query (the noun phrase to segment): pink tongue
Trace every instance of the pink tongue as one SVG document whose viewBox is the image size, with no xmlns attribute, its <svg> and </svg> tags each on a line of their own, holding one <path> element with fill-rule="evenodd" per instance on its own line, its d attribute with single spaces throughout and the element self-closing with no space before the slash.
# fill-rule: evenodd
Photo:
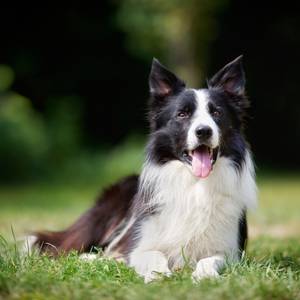
<svg viewBox="0 0 300 300">
<path fill-rule="evenodd" d="M 202 178 L 204 178 L 208 176 L 212 168 L 211 160 L 210 157 L 209 153 L 208 148 L 205 147 L 205 148 L 198 149 L 193 152 L 192 158 L 192 170 L 195 176 Z"/>
</svg>

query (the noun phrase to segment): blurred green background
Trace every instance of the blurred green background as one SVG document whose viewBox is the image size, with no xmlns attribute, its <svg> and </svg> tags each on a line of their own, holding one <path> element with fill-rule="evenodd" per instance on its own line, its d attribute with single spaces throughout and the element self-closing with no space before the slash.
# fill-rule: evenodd
<svg viewBox="0 0 300 300">
<path fill-rule="evenodd" d="M 40 5 L 31 6 L 29 2 L 5 4 L 0 13 L 0 203 L 0 231 L 9 232 L 11 224 L 19 232 L 40 227 L 59 227 L 67 224 L 92 202 L 98 190 L 117 179 L 132 172 L 139 172 L 143 159 L 143 149 L 149 127 L 145 121 L 148 86 L 147 80 L 152 58 L 156 57 L 186 80 L 189 86 L 204 86 L 207 78 L 236 56 L 243 54 L 247 80 L 248 93 L 252 104 L 246 132 L 253 150 L 258 172 L 262 203 L 259 212 L 253 219 L 253 232 L 288 232 L 299 235 L 299 222 L 297 215 L 300 210 L 300 103 L 298 93 L 300 56 L 299 13 L 296 2 L 218 0 L 121 0 L 104 0 L 85 3 L 64 1 L 58 5 L 50 2 L 44 2 Z M 266 229 L 265 224 L 280 226 Z M 64 208 L 69 212 L 67 217 Z"/>
</svg>

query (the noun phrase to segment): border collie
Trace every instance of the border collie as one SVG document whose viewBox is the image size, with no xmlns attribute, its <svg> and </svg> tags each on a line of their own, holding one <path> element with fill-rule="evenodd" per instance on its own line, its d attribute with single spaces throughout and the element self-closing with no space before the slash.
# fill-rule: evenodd
<svg viewBox="0 0 300 300">
<path fill-rule="evenodd" d="M 245 79 L 242 64 L 242 57 L 238 57 L 215 74 L 208 82 L 208 87 L 201 89 L 187 88 L 184 82 L 161 64 L 158 60 L 153 59 L 149 80 L 150 90 L 149 112 L 150 134 L 146 150 L 146 157 L 140 176 L 127 177 L 104 192 L 95 205 L 66 230 L 59 232 L 40 232 L 35 235 L 34 246 L 42 251 L 55 255 L 73 250 L 83 253 L 89 253 L 93 247 L 100 247 L 107 256 L 123 260 L 148 282 L 160 275 L 168 275 L 188 262 L 194 269 L 191 277 L 197 281 L 204 277 L 217 276 L 227 261 L 238 261 L 245 247 L 247 235 L 246 210 L 256 205 L 256 188 L 253 163 L 248 145 L 243 134 L 243 125 L 249 103 L 245 93 Z M 94 254 L 86 254 L 87 259 Z"/>
</svg>

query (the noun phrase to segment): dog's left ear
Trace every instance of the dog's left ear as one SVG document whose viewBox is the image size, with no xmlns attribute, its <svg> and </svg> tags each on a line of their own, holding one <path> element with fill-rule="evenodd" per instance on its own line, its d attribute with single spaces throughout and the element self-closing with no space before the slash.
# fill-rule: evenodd
<svg viewBox="0 0 300 300">
<path fill-rule="evenodd" d="M 240 96 L 243 96 L 245 93 L 245 76 L 242 63 L 242 56 L 240 56 L 228 64 L 215 74 L 208 82 L 209 88 L 219 88 L 228 93 Z"/>
<path fill-rule="evenodd" d="M 152 97 L 162 100 L 169 96 L 175 95 L 185 88 L 185 83 L 174 74 L 161 64 L 157 59 L 153 58 L 151 70 L 149 77 L 149 81 L 150 93 Z"/>
</svg>

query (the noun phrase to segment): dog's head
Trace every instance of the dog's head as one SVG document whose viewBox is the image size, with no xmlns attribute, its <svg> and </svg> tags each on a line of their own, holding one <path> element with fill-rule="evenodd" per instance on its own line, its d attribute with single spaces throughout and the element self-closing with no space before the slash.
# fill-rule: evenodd
<svg viewBox="0 0 300 300">
<path fill-rule="evenodd" d="M 208 177 L 218 157 L 223 156 L 231 157 L 232 161 L 239 167 L 244 156 L 245 142 L 241 133 L 245 111 L 248 106 L 248 101 L 245 95 L 245 78 L 242 63 L 242 57 L 238 57 L 215 74 L 208 82 L 208 87 L 204 89 L 197 89 L 187 88 L 184 82 L 155 59 L 153 61 L 149 79 L 150 91 L 149 118 L 151 130 L 150 142 L 148 146 L 148 153 L 150 158 L 161 164 L 165 163 L 171 160 L 179 160 L 192 170 L 194 175 L 201 178 Z"/>
</svg>

